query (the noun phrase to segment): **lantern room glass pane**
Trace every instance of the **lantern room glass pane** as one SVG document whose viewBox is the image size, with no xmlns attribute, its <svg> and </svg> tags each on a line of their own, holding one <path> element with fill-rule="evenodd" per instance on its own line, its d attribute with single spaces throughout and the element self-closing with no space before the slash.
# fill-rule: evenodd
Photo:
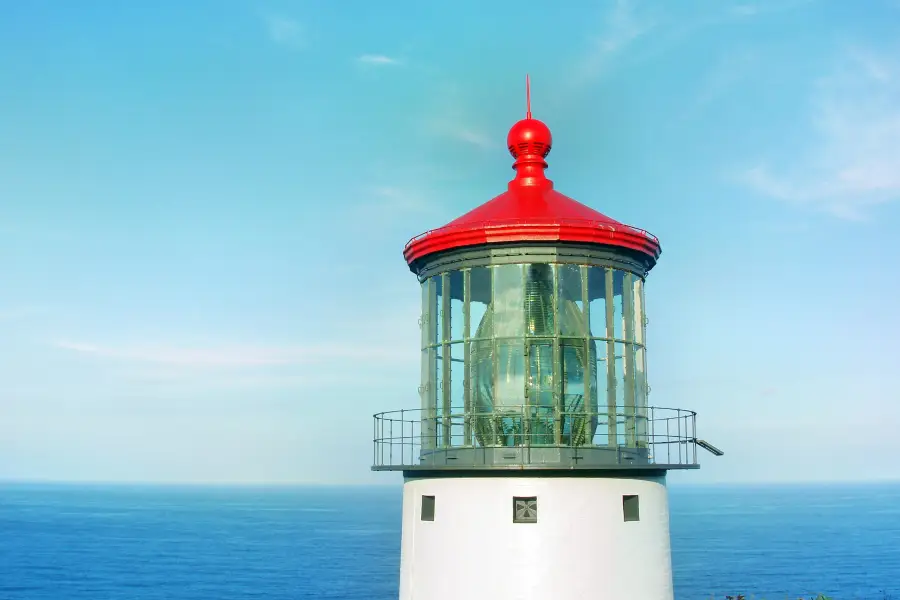
<svg viewBox="0 0 900 600">
<path fill-rule="evenodd" d="M 421 440 L 422 447 L 427 449 L 436 447 L 436 398 L 433 378 L 436 348 L 432 347 L 422 350 L 422 379 L 420 387 L 421 405 L 422 409 Z"/>
<path fill-rule="evenodd" d="M 449 313 L 450 337 L 450 341 L 461 341 L 465 338 L 464 299 L 464 273 L 461 271 L 452 271 L 448 273 L 448 288 L 447 292 L 450 297 L 450 315 Z"/>
<path fill-rule="evenodd" d="M 561 443 L 568 445 L 584 445 L 587 441 L 587 408 L 584 400 L 585 384 L 584 376 L 585 372 L 584 363 L 584 341 L 574 344 L 562 344 L 560 348 L 562 391 L 564 417 L 562 421 Z"/>
<path fill-rule="evenodd" d="M 478 413 L 489 412 L 492 408 L 492 401 L 494 392 L 493 361 L 494 353 L 492 340 L 480 340 L 470 342 L 469 358 L 470 362 L 470 394 L 474 402 L 473 410 Z"/>
<path fill-rule="evenodd" d="M 453 414 L 461 414 L 464 409 L 464 386 L 465 378 L 464 347 L 464 343 L 455 343 L 449 346 L 450 350 L 451 369 L 450 388 L 450 409 Z"/>
<path fill-rule="evenodd" d="M 617 444 L 621 446 L 626 446 L 626 427 L 624 406 L 625 404 L 625 359 L 626 345 L 623 343 L 615 343 L 615 388 L 616 422 L 617 426 L 616 433 Z"/>
<path fill-rule="evenodd" d="M 555 336 L 555 312 L 553 304 L 555 270 L 554 265 L 546 264 L 531 264 L 525 266 L 525 289 L 524 296 L 525 328 L 528 336 Z"/>
<path fill-rule="evenodd" d="M 433 364 L 433 372 L 432 379 L 434 382 L 434 393 L 433 393 L 435 405 L 438 409 L 438 413 L 442 413 L 443 401 L 443 390 L 444 386 L 443 377 L 443 356 L 446 346 L 440 345 L 434 349 L 435 360 Z"/>
<path fill-rule="evenodd" d="M 558 314 L 560 325 L 560 336 L 582 337 L 588 334 L 588 330 L 585 315 L 582 287 L 582 267 L 578 265 L 563 264 L 558 266 Z"/>
<path fill-rule="evenodd" d="M 635 391 L 636 433 L 638 445 L 645 447 L 649 441 L 648 436 L 648 404 L 647 385 L 645 373 L 645 349 L 635 346 Z"/>
<path fill-rule="evenodd" d="M 521 411 L 525 403 L 525 377 L 524 340 L 497 340 L 496 345 L 496 359 L 497 375 L 492 402 L 493 410 L 506 409 Z"/>
<path fill-rule="evenodd" d="M 612 270 L 613 288 L 613 326 L 612 331 L 614 339 L 621 340 L 625 338 L 624 326 L 624 299 L 623 294 L 624 272 L 619 270 Z"/>
<path fill-rule="evenodd" d="M 491 318 L 493 322 L 493 334 L 494 338 L 509 337 L 520 337 L 524 335 L 525 325 L 525 310 L 523 279 L 523 265 L 519 264 L 494 266 L 494 288 Z"/>
<path fill-rule="evenodd" d="M 464 434 L 465 382 L 464 344 L 460 342 L 450 345 L 451 374 L 450 379 L 450 409 L 452 425 L 450 442 L 452 446 L 461 446 L 467 444 Z"/>
<path fill-rule="evenodd" d="M 529 435 L 529 442 L 533 445 L 551 445 L 556 443 L 555 433 L 554 378 L 553 347 L 550 342 L 544 343 L 533 343 L 529 347 L 528 398 L 531 421 Z"/>
<path fill-rule="evenodd" d="M 596 427 L 593 437 L 593 445 L 602 446 L 615 445 L 615 415 L 610 413 L 608 398 L 609 382 L 607 364 L 607 353 L 608 343 L 600 341 L 596 343 L 594 364 L 596 371 L 596 383 L 595 388 L 597 396 L 597 412 Z"/>
<path fill-rule="evenodd" d="M 431 297 L 431 279 L 429 278 L 422 282 L 421 286 L 422 294 L 422 301 L 421 303 L 422 309 L 420 321 L 421 337 L 421 347 L 424 349 L 434 342 L 432 335 L 433 329 L 430 324 L 433 317 L 433 310 L 430 303 Z"/>
<path fill-rule="evenodd" d="M 596 337 L 606 337 L 606 326 L 607 300 L 606 269 L 602 267 L 596 267 L 592 266 L 587 268 L 588 276 L 588 285 L 589 307 L 590 318 L 589 321 L 589 335 Z"/>
<path fill-rule="evenodd" d="M 634 276 L 633 287 L 634 326 L 634 341 L 639 344 L 644 344 L 644 318 L 643 295 L 643 281 L 640 277 Z"/>
<path fill-rule="evenodd" d="M 433 380 L 434 362 L 433 349 L 426 348 L 421 351 L 421 383 L 419 388 L 421 400 L 421 406 L 426 412 L 434 407 L 434 393 Z"/>
<path fill-rule="evenodd" d="M 492 336 L 492 329 L 491 320 L 489 316 L 492 299 L 492 276 L 491 269 L 487 267 L 479 267 L 470 269 L 470 304 L 469 308 L 470 320 L 470 330 L 467 335 L 471 338 L 488 339 Z"/>
<path fill-rule="evenodd" d="M 432 309 L 434 317 L 433 321 L 434 325 L 434 340 L 439 344 L 443 339 L 443 279 L 442 275 L 437 275 L 432 278 L 434 288 L 435 300 Z"/>
</svg>

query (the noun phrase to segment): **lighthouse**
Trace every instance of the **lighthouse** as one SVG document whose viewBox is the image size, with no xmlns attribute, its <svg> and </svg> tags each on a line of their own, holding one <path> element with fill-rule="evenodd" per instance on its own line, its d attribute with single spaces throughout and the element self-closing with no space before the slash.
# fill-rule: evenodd
<svg viewBox="0 0 900 600">
<path fill-rule="evenodd" d="M 528 600 L 533 599 L 672 600 L 673 594 L 666 473 L 672 469 L 698 469 L 697 446 L 722 453 L 695 436 L 696 413 L 685 409 L 656 407 L 648 400 L 645 282 L 661 253 L 659 239 L 644 230 L 622 224 L 557 191 L 545 172 L 553 138 L 547 125 L 532 117 L 529 92 L 526 117 L 513 125 L 506 140 L 515 171 L 506 191 L 444 226 L 411 239 L 403 256 L 422 287 L 420 406 L 374 415 L 374 470 L 403 471 L 400 600 Z"/>
</svg>

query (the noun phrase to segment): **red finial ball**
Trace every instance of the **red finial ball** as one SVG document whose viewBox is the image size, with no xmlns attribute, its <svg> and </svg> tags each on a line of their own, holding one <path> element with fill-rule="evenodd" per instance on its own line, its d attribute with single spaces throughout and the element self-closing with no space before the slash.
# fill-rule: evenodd
<svg viewBox="0 0 900 600">
<path fill-rule="evenodd" d="M 513 158 L 526 155 L 536 155 L 544 158 L 549 154 L 552 144 L 552 137 L 549 128 L 538 119 L 526 118 L 515 123 L 510 130 L 507 140 L 508 148 Z"/>
</svg>

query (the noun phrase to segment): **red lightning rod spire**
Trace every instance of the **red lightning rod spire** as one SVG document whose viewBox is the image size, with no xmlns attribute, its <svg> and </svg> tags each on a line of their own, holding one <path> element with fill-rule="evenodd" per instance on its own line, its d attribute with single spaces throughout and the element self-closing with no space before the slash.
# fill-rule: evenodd
<svg viewBox="0 0 900 600">
<path fill-rule="evenodd" d="M 532 116 L 530 97 L 530 76 L 526 73 L 526 95 L 527 111 L 526 118 L 531 120 Z"/>
</svg>

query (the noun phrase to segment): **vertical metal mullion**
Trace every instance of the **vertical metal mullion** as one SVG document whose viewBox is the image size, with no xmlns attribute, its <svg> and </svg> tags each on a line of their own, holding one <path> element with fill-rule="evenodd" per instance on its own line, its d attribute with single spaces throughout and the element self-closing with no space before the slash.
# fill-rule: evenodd
<svg viewBox="0 0 900 600">
<path fill-rule="evenodd" d="M 616 393 L 616 375 L 614 331 L 614 306 L 613 269 L 605 268 L 606 317 L 607 359 L 607 404 L 609 445 L 614 447 L 618 445 L 617 426 Z"/>
<path fill-rule="evenodd" d="M 635 360 L 634 364 L 635 408 L 637 427 L 637 443 L 646 447 L 648 430 L 647 419 L 647 404 L 645 378 L 645 355 L 643 335 L 643 279 L 639 276 L 635 275 L 633 279 L 635 292 L 633 296 L 634 311 L 633 316 L 635 342 L 634 347 Z M 640 355 L 640 361 L 637 356 L 638 351 Z"/>
<path fill-rule="evenodd" d="M 623 278 L 622 298 L 624 327 L 623 331 L 626 342 L 624 349 L 624 376 L 625 380 L 624 393 L 624 399 L 626 418 L 626 445 L 632 447 L 636 445 L 635 394 L 634 343 L 634 328 L 633 277 L 632 273 L 626 273 Z"/>
<path fill-rule="evenodd" d="M 421 416 L 423 417 L 424 427 L 419 431 L 422 438 L 421 445 L 426 449 L 433 449 L 436 445 L 436 384 L 435 380 L 436 370 L 436 329 L 434 325 L 437 317 L 436 287 L 433 278 L 428 278 L 425 283 L 426 287 L 426 307 L 422 325 L 427 328 L 427 334 L 424 355 L 425 365 L 426 381 L 422 382 L 423 392 L 423 403 Z"/>
<path fill-rule="evenodd" d="M 553 271 L 553 285 L 552 308 L 554 312 L 554 330 L 551 348 L 552 374 L 551 388 L 552 392 L 554 409 L 554 445 L 558 446 L 562 445 L 562 432 L 565 420 L 564 371 L 562 367 L 562 352 L 560 344 L 560 335 L 561 331 L 559 301 L 559 273 L 560 265 L 556 265 Z"/>
<path fill-rule="evenodd" d="M 495 304 L 496 296 L 496 287 L 497 279 L 496 274 L 497 268 L 492 266 L 490 268 L 491 290 L 490 308 L 491 312 L 491 322 L 492 324 L 489 341 L 491 346 L 492 392 L 491 391 L 492 402 L 490 418 L 492 435 L 491 444 L 498 445 L 498 435 L 495 416 L 498 399 L 497 393 L 499 378 L 499 347 L 496 338 L 496 324 L 495 320 L 496 314 L 496 308 Z"/>
<path fill-rule="evenodd" d="M 451 326 L 451 309 L 450 278 L 448 273 L 442 273 L 441 320 L 442 330 L 439 334 L 441 338 L 442 364 L 441 398 L 442 406 L 443 446 L 450 447 L 451 423 L 451 368 L 452 364 L 450 348 Z"/>
<path fill-rule="evenodd" d="M 470 288 L 471 282 L 471 269 L 466 269 L 463 273 L 463 290 L 464 340 L 463 344 L 464 356 L 464 391 L 464 446 L 473 445 L 472 438 L 472 415 L 470 381 L 470 370 L 471 366 L 470 355 L 470 310 L 471 292 Z"/>
<path fill-rule="evenodd" d="M 591 433 L 591 437 L 586 445 L 593 445 L 593 434 L 591 424 L 596 417 L 593 408 L 593 374 L 596 367 L 596 356 L 591 355 L 590 308 L 588 283 L 589 267 L 580 265 L 582 303 L 584 316 L 584 325 L 583 329 L 584 341 L 584 368 L 583 405 L 586 416 L 587 432 Z"/>
<path fill-rule="evenodd" d="M 646 285 L 646 279 L 644 279 L 641 286 L 641 301 L 642 313 L 641 317 L 642 339 L 643 350 L 642 355 L 642 372 L 643 400 L 645 407 L 651 406 L 649 397 L 650 391 L 648 368 L 647 330 L 648 319 L 647 314 L 646 295 L 645 291 Z"/>
</svg>

